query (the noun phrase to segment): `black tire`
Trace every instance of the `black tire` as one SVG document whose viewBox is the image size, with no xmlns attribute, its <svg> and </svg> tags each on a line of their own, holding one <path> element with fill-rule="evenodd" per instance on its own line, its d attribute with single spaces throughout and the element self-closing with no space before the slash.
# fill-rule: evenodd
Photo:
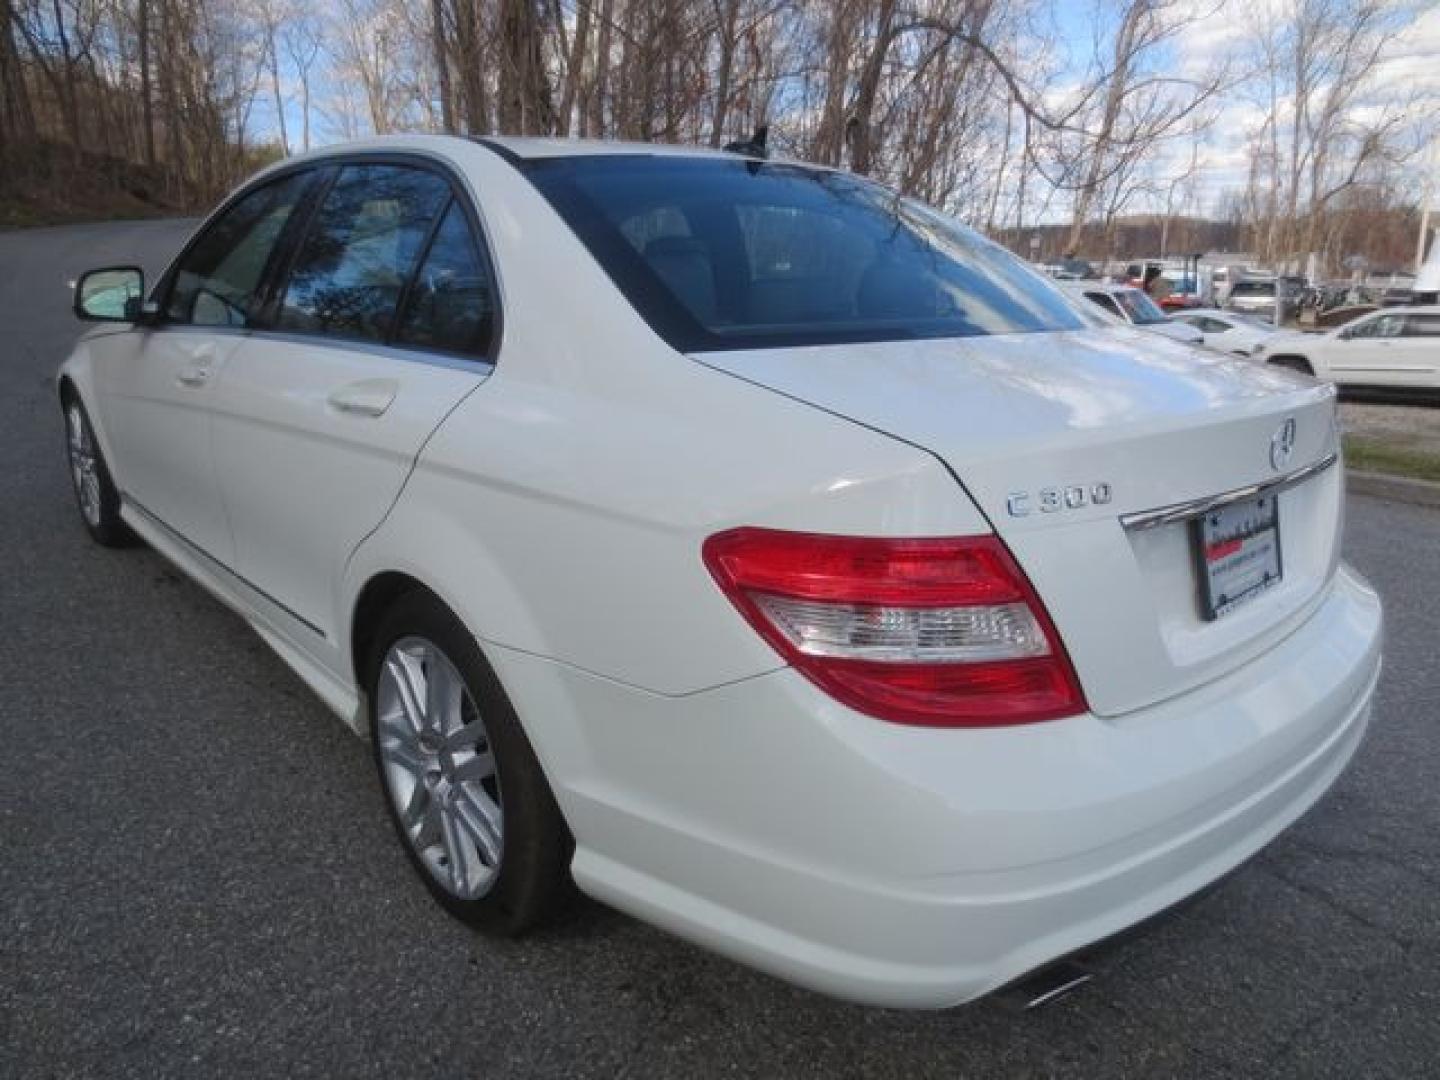
<svg viewBox="0 0 1440 1080">
<path fill-rule="evenodd" d="M 492 934 L 512 937 L 531 929 L 559 911 L 574 893 L 568 869 L 575 844 L 535 753 L 500 682 L 475 641 L 457 617 L 432 594 L 419 590 L 404 594 L 382 617 L 364 673 L 373 756 L 389 816 L 407 856 L 437 902 L 459 920 Z M 381 751 L 381 678 L 386 657 L 397 642 L 418 638 L 435 645 L 458 673 L 482 723 L 498 779 L 496 792 L 503 822 L 498 869 L 484 894 L 474 898 L 457 896 L 441 883 L 410 837 L 402 818 Z"/>
<path fill-rule="evenodd" d="M 1313 376 L 1314 372 L 1310 363 L 1302 357 L 1296 356 L 1281 356 L 1270 359 L 1270 364 L 1303 374 Z"/>
<path fill-rule="evenodd" d="M 102 546 L 116 548 L 133 546 L 139 539 L 120 517 L 121 500 L 87 412 L 77 393 L 70 391 L 62 399 L 65 428 L 67 463 L 81 520 L 93 540 Z M 87 492 L 87 487 L 92 480 L 94 489 Z"/>
</svg>

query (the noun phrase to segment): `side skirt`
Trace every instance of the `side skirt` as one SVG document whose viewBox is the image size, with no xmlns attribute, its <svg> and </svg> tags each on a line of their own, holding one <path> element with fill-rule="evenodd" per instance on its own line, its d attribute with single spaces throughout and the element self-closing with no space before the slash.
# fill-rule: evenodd
<svg viewBox="0 0 1440 1080">
<path fill-rule="evenodd" d="M 223 565 L 189 543 L 173 529 L 122 493 L 121 518 L 148 544 L 208 592 L 248 622 L 258 635 L 355 734 L 366 738 L 365 705 L 357 688 L 336 677 L 288 630 L 291 625 L 322 637 L 321 633 Z"/>
</svg>

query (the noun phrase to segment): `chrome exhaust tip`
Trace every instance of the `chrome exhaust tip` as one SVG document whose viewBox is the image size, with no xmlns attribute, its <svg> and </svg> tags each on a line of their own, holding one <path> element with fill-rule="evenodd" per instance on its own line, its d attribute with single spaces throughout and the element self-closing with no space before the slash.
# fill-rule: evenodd
<svg viewBox="0 0 1440 1080">
<path fill-rule="evenodd" d="M 1073 960 L 1061 960 L 1024 977 L 1001 992 L 999 996 L 1004 1003 L 1020 1011 L 1029 1012 L 1051 1005 L 1091 982 L 1096 973 Z"/>
</svg>

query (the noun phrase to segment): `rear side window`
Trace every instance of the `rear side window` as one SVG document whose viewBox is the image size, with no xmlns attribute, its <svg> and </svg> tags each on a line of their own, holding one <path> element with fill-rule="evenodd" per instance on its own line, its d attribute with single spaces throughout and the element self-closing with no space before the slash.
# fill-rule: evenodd
<svg viewBox="0 0 1440 1080">
<path fill-rule="evenodd" d="M 1087 292 L 1084 297 L 1102 309 L 1108 314 L 1117 318 L 1125 319 L 1125 315 L 1117 302 L 1113 300 L 1109 294 L 1101 292 Z"/>
<path fill-rule="evenodd" d="M 494 330 L 494 294 L 490 273 L 465 213 L 458 203 L 451 201 L 407 296 L 395 342 L 481 356 L 488 350 Z"/>
<path fill-rule="evenodd" d="M 449 183 L 440 176 L 425 170 L 400 165 L 345 165 L 319 207 L 293 264 L 277 318 L 277 328 L 382 342 L 389 338 L 403 294 L 432 228 L 450 199 Z"/>
<path fill-rule="evenodd" d="M 1425 314 L 1407 314 L 1405 336 L 1426 337 L 1440 337 L 1440 314 Z"/>
<path fill-rule="evenodd" d="M 859 177 L 793 165 L 724 158 L 669 158 L 641 154 L 535 160 L 521 168 L 587 247 L 641 316 L 674 347 L 683 352 L 1080 329 L 1083 322 L 1049 281 L 1002 248 L 944 216 Z"/>
<path fill-rule="evenodd" d="M 207 326 L 248 326 L 261 301 L 259 292 L 268 264 L 283 229 L 313 179 L 313 174 L 303 173 L 273 182 L 241 198 L 210 224 L 179 262 L 165 305 L 165 314 L 169 322 Z"/>
</svg>

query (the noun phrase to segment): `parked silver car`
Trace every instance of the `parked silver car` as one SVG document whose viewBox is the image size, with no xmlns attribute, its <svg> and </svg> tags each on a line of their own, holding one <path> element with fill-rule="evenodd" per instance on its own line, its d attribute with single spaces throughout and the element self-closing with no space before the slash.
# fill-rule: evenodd
<svg viewBox="0 0 1440 1080">
<path fill-rule="evenodd" d="M 1295 314 L 1298 295 L 1283 279 L 1267 278 L 1263 279 L 1244 279 L 1233 283 L 1221 306 L 1226 309 L 1274 322 L 1277 314 L 1276 291 L 1280 289 L 1279 320 L 1286 321 Z"/>
</svg>

